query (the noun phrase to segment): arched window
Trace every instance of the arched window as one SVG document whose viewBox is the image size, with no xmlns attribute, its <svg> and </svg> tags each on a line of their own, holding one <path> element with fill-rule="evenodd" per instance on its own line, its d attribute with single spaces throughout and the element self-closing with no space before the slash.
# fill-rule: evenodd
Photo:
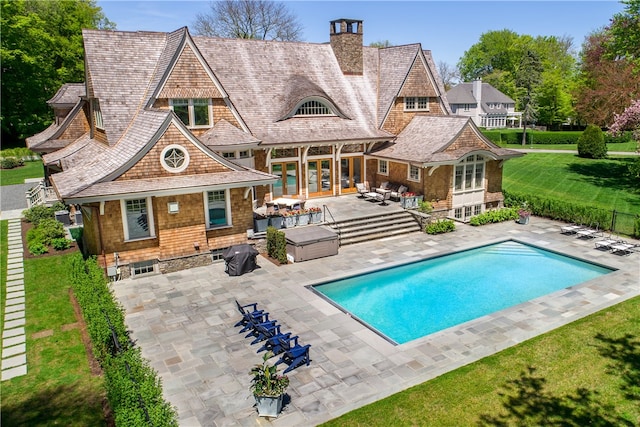
<svg viewBox="0 0 640 427">
<path fill-rule="evenodd" d="M 329 115 L 333 115 L 332 110 L 328 106 L 321 102 L 317 100 L 309 100 L 302 104 L 298 108 L 294 114 L 294 116 L 308 116 Z"/>
</svg>

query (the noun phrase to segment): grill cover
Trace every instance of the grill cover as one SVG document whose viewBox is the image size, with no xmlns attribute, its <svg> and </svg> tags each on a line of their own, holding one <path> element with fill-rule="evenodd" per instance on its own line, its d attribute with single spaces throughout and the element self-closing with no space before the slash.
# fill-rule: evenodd
<svg viewBox="0 0 640 427">
<path fill-rule="evenodd" d="M 259 252 L 252 246 L 248 244 L 242 244 L 229 247 L 223 253 L 223 257 L 225 261 L 225 272 L 230 276 L 238 276 L 252 271 L 257 268 L 256 257 Z"/>
</svg>

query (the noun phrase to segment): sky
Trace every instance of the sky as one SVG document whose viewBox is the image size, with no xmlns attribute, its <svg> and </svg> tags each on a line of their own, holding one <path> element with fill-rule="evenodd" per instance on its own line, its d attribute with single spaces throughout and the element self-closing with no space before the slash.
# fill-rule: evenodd
<svg viewBox="0 0 640 427">
<path fill-rule="evenodd" d="M 315 43 L 326 43 L 329 39 L 329 22 L 341 18 L 363 20 L 364 44 L 388 40 L 393 46 L 420 42 L 423 49 L 431 50 L 435 63 L 444 62 L 454 67 L 466 51 L 480 40 L 480 36 L 486 32 L 507 29 L 521 35 L 542 36 L 572 36 L 575 52 L 579 51 L 586 36 L 592 32 L 607 26 L 614 14 L 624 11 L 624 5 L 616 1 L 519 1 L 515 0 L 489 1 L 478 0 L 470 1 L 425 1 L 314 1 L 301 0 L 283 2 L 298 19 L 304 28 L 303 41 Z M 192 27 L 198 13 L 208 13 L 210 6 L 210 0 L 183 1 L 173 0 L 98 0 L 97 5 L 101 7 L 106 17 L 116 24 L 118 31 L 156 31 L 169 32 L 184 26 Z"/>
</svg>

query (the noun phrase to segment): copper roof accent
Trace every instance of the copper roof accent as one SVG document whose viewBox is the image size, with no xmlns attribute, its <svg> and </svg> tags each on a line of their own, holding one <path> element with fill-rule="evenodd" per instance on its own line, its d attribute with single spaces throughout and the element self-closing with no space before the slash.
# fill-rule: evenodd
<svg viewBox="0 0 640 427">
<path fill-rule="evenodd" d="M 234 146 L 249 145 L 256 146 L 261 142 L 250 134 L 239 129 L 231 124 L 226 120 L 222 119 L 209 130 L 199 137 L 199 140 L 204 144 L 213 150 L 228 148 Z"/>
<path fill-rule="evenodd" d="M 471 118 L 454 116 L 426 116 L 416 115 L 407 127 L 401 132 L 393 143 L 386 144 L 368 154 L 377 157 L 422 164 L 437 163 L 456 163 L 470 153 L 482 151 L 497 159 L 503 159 L 521 156 L 523 154 L 512 150 L 500 148 L 484 137 L 478 130 Z M 479 145 L 469 146 L 453 149 L 448 149 L 466 128 L 473 130 L 477 135 Z"/>
</svg>

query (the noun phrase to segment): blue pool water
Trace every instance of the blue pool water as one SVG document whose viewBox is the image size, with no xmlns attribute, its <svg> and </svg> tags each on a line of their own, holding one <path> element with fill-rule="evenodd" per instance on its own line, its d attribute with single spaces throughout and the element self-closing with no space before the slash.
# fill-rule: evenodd
<svg viewBox="0 0 640 427">
<path fill-rule="evenodd" d="M 508 241 L 461 252 L 319 285 L 312 288 L 395 343 L 401 344 L 444 329 L 592 279 L 613 270 L 518 242 Z"/>
</svg>

